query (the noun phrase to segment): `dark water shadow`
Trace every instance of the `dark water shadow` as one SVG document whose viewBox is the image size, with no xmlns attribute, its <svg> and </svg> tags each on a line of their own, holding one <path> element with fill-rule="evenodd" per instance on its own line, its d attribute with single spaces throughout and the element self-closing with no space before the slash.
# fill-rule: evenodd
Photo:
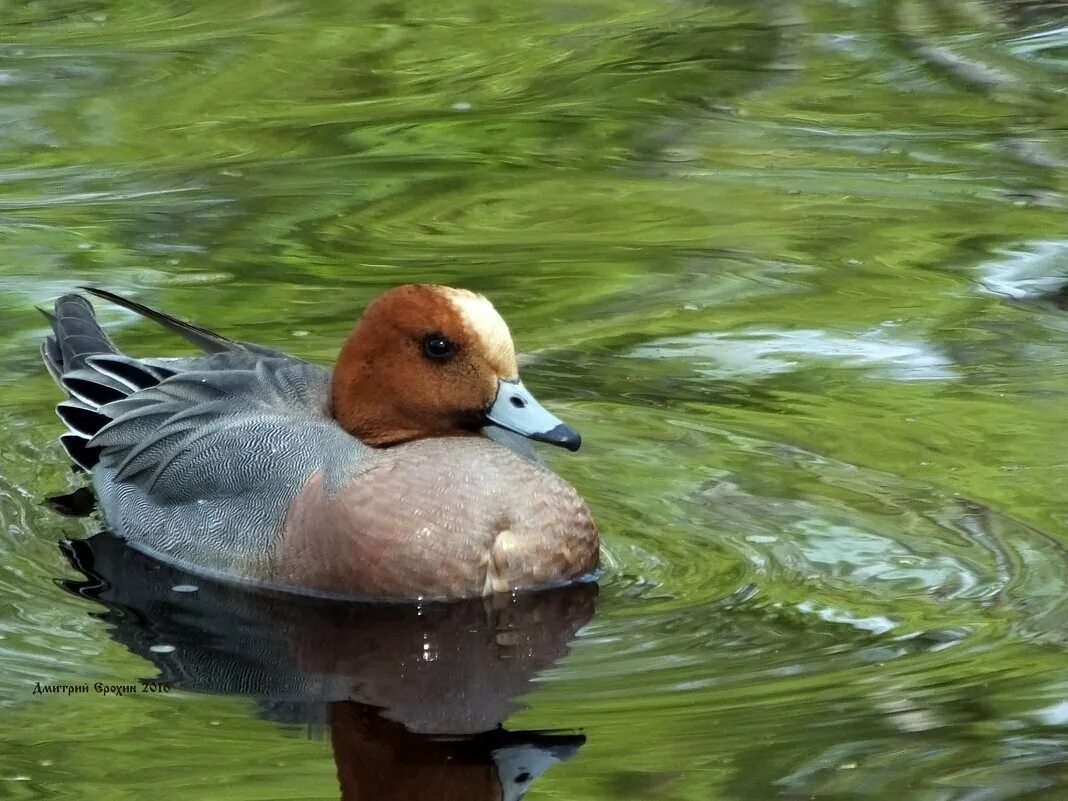
<svg viewBox="0 0 1068 801">
<path fill-rule="evenodd" d="M 63 554 L 84 579 L 60 581 L 66 590 L 102 604 L 106 610 L 95 614 L 110 625 L 110 636 L 157 667 L 160 680 L 177 689 L 255 698 L 263 718 L 327 731 L 331 740 L 343 799 L 519 799 L 544 770 L 575 755 L 586 739 L 582 734 L 538 731 L 507 731 L 501 723 L 519 707 L 515 697 L 529 691 L 532 678 L 567 654 L 572 637 L 593 617 L 598 588 L 590 583 L 536 593 L 446 604 L 363 604 L 325 601 L 252 591 L 210 581 L 155 561 L 105 532 L 87 539 L 62 543 Z"/>
</svg>

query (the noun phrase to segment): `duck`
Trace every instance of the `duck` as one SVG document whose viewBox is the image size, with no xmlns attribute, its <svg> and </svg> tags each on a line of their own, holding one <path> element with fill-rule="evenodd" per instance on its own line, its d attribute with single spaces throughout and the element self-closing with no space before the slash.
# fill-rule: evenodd
<svg viewBox="0 0 1068 801">
<path fill-rule="evenodd" d="M 365 308 L 342 345 L 332 370 L 266 346 L 234 340 L 101 288 L 85 287 L 56 299 L 53 311 L 43 310 L 53 331 L 40 344 L 43 364 L 67 396 L 55 409 L 67 429 L 59 440 L 74 465 L 89 474 L 101 514 L 110 532 L 153 559 L 210 579 L 311 596 L 368 600 L 451 600 L 538 589 L 594 579 L 600 561 L 599 533 L 588 506 L 574 487 L 549 469 L 531 443 L 540 441 L 575 452 L 582 444 L 579 433 L 543 407 L 520 379 L 514 344 L 507 324 L 487 298 L 470 290 L 414 283 L 385 291 Z M 200 355 L 140 359 L 121 352 L 104 331 L 87 296 L 103 299 L 153 321 L 199 347 Z"/>
</svg>

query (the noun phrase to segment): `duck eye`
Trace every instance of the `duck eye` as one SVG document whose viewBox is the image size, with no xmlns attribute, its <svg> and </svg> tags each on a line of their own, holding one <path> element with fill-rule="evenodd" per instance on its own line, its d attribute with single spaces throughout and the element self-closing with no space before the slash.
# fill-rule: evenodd
<svg viewBox="0 0 1068 801">
<path fill-rule="evenodd" d="M 455 349 L 453 343 L 446 337 L 440 334 L 432 334 L 425 337 L 423 344 L 425 353 L 428 358 L 437 361 L 444 361 L 452 357 Z"/>
</svg>

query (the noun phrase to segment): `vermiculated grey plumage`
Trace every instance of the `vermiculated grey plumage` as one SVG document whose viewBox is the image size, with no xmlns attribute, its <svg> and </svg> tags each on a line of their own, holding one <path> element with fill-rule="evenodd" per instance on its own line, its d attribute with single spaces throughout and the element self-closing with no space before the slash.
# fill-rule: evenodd
<svg viewBox="0 0 1068 801">
<path fill-rule="evenodd" d="M 250 552 L 267 559 L 286 507 L 311 473 L 326 466 L 331 480 L 359 471 L 352 468 L 366 448 L 338 426 L 329 413 L 330 372 L 267 348 L 236 342 L 110 293 L 91 291 L 154 320 L 210 351 L 208 355 L 188 358 L 139 360 L 119 353 L 97 323 L 90 303 L 76 294 L 58 299 L 55 314 L 47 314 L 54 332 L 42 345 L 43 361 L 70 398 L 57 406 L 57 412 L 69 429 L 60 439 L 72 460 L 92 473 L 102 509 L 110 509 L 109 522 L 118 535 L 133 536 L 136 547 L 177 564 L 190 564 L 217 574 L 241 577 L 255 570 L 247 559 Z M 291 477 L 285 483 L 262 484 L 264 475 Z M 218 464 L 232 464 L 232 468 L 220 472 Z"/>
</svg>

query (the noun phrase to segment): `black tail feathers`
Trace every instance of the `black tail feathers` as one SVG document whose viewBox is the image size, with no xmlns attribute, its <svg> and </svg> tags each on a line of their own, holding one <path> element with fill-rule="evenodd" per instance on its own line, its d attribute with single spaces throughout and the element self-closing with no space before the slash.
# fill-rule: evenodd
<svg viewBox="0 0 1068 801">
<path fill-rule="evenodd" d="M 92 439 L 111 419 L 105 407 L 136 392 L 156 385 L 176 372 L 159 364 L 150 364 L 122 355 L 98 324 L 92 304 L 83 295 L 69 294 L 57 299 L 53 312 L 42 310 L 54 333 L 44 339 L 41 346 L 42 359 L 51 376 L 67 393 L 68 399 L 57 406 L 57 412 L 69 429 L 60 439 L 70 459 L 88 471 L 99 459 L 99 448 L 92 446 Z M 186 338 L 208 353 L 251 350 L 257 353 L 278 356 L 277 351 L 234 341 L 216 333 L 147 307 L 129 299 L 101 289 L 80 287 L 85 292 L 135 312 Z"/>
<path fill-rule="evenodd" d="M 59 438 L 69 457 L 82 468 L 90 470 L 98 459 L 99 449 L 91 446 L 90 440 L 111 419 L 99 410 L 108 403 L 125 398 L 132 392 L 159 383 L 163 372 L 122 355 L 100 327 L 90 301 L 79 295 L 71 294 L 60 298 L 55 302 L 54 312 L 42 311 L 52 327 L 53 334 L 45 338 L 41 346 L 42 359 L 48 371 L 68 395 L 68 399 L 58 405 L 57 412 L 69 430 Z"/>
<path fill-rule="evenodd" d="M 87 357 L 99 354 L 114 354 L 119 352 L 100 326 L 96 319 L 94 310 L 88 299 L 76 294 L 63 295 L 55 302 L 54 313 L 43 312 L 51 325 L 54 336 L 46 338 L 42 350 L 46 364 L 51 374 L 59 376 L 85 367 Z"/>
</svg>

